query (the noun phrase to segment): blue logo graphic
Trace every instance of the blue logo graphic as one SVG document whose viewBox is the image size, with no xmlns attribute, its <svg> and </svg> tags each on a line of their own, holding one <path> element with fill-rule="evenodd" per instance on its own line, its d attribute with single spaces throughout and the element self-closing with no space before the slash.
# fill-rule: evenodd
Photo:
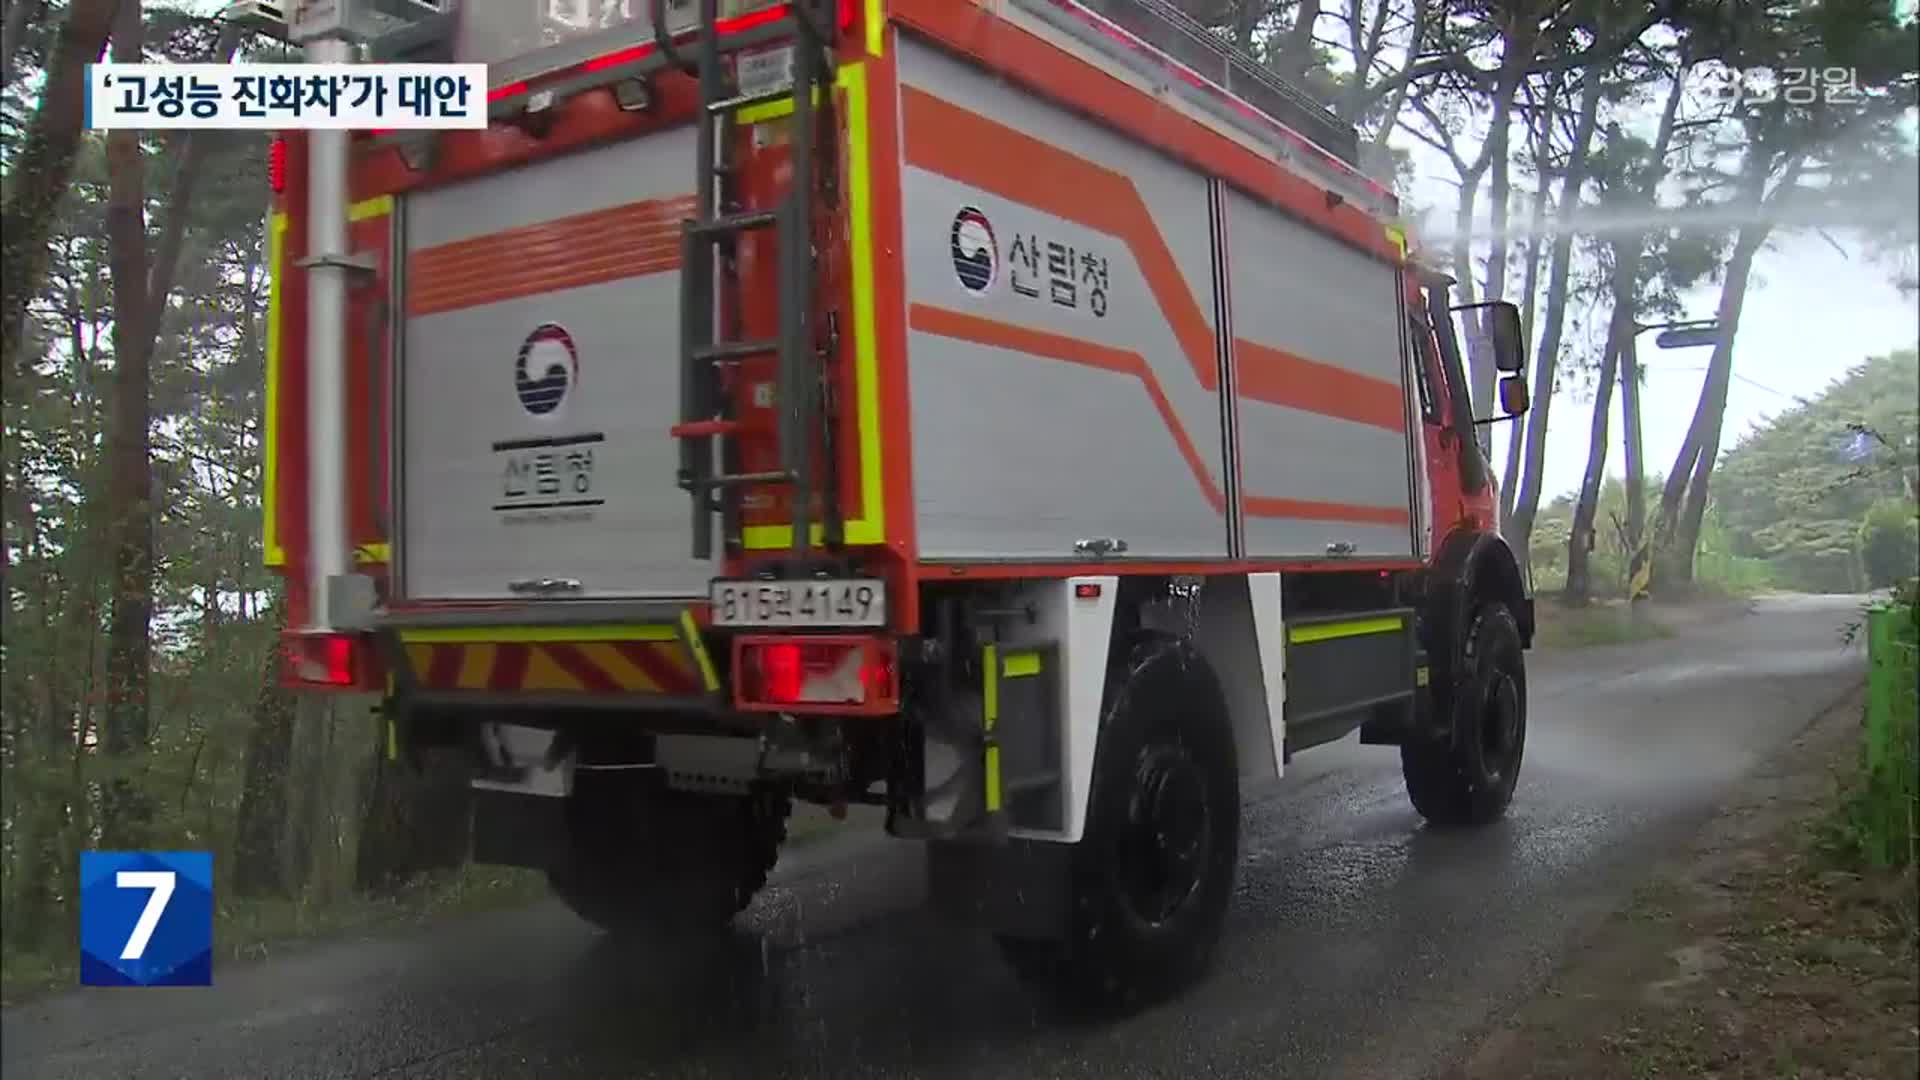
<svg viewBox="0 0 1920 1080">
<path fill-rule="evenodd" d="M 212 854 L 205 852 L 82 852 L 80 866 L 80 976 L 85 986 L 206 986 L 212 983 L 213 877 Z"/>
<path fill-rule="evenodd" d="M 564 329 L 554 324 L 543 324 L 534 330 L 519 349 L 514 372 L 516 394 L 523 407 L 534 416 L 549 416 L 559 408 L 579 379 L 578 355 L 573 340 Z"/>
<path fill-rule="evenodd" d="M 950 242 L 953 265 L 962 286 L 975 295 L 985 294 L 996 280 L 998 260 L 997 242 L 990 222 L 979 208 L 966 207 L 959 212 L 952 224 Z"/>
</svg>

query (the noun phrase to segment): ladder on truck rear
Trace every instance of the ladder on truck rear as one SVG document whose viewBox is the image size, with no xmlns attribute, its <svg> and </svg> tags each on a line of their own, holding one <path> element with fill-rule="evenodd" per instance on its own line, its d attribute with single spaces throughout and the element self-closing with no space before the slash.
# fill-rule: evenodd
<svg viewBox="0 0 1920 1080">
<path fill-rule="evenodd" d="M 833 0 L 791 0 L 785 17 L 722 37 L 719 0 L 699 0 L 694 55 L 676 46 L 666 21 L 665 0 L 650 0 L 657 46 L 667 61 L 697 78 L 699 87 L 696 218 L 683 222 L 680 422 L 672 430 L 680 445 L 678 483 L 692 498 L 692 555 L 703 560 L 713 555 L 713 518 L 717 513 L 729 553 L 741 546 L 741 489 L 766 486 L 788 489 L 794 557 L 804 556 L 811 545 L 813 492 L 822 489 L 822 546 L 831 550 L 840 545 L 841 525 L 833 473 L 834 454 L 820 351 L 816 348 L 815 194 L 823 179 L 831 205 L 833 156 L 820 154 L 819 114 L 830 106 L 833 81 Z M 791 97 L 791 184 L 773 209 L 742 209 L 734 170 L 735 117 L 738 110 Z M 776 357 L 777 468 L 743 472 L 738 437 L 742 431 L 728 374 L 749 358 Z M 737 241 L 749 233 L 771 230 L 776 237 L 778 328 L 773 338 L 739 337 Z M 732 69 L 744 50 L 778 39 L 792 42 L 792 83 L 777 89 L 743 92 Z"/>
</svg>

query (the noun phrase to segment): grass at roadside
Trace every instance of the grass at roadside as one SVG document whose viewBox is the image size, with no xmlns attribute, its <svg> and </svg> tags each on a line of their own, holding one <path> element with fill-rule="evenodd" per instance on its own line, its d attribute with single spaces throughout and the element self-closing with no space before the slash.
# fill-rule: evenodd
<svg viewBox="0 0 1920 1080">
<path fill-rule="evenodd" d="M 1911 1078 L 1920 1072 L 1920 903 L 1914 871 L 1865 869 L 1845 843 L 1844 823 L 1858 762 L 1858 701 L 1830 714 L 1752 780 L 1747 790 L 1717 815 L 1691 849 L 1659 868 L 1626 909 L 1608 920 L 1539 995 L 1484 1041 L 1458 1076 L 1491 1080 L 1687 1077 L 1754 1078 Z"/>
<path fill-rule="evenodd" d="M 1663 621 L 1657 609 L 1635 612 L 1622 602 L 1598 602 L 1582 607 L 1568 607 L 1552 596 L 1541 596 L 1536 601 L 1536 647 L 1545 649 L 1586 647 L 1627 643 L 1671 637 L 1674 633 Z"/>
</svg>

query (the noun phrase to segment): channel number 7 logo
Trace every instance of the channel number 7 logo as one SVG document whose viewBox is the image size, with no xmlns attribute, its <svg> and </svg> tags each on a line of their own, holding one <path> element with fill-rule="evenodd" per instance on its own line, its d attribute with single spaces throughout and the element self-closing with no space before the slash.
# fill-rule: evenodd
<svg viewBox="0 0 1920 1080">
<path fill-rule="evenodd" d="M 206 852 L 88 852 L 81 853 L 81 983 L 98 986 L 203 986 L 211 984 L 212 934 L 212 856 Z"/>
</svg>

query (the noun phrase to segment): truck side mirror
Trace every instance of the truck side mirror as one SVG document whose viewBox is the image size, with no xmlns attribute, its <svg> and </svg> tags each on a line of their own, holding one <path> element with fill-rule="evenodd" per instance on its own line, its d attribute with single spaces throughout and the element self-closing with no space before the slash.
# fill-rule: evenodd
<svg viewBox="0 0 1920 1080">
<path fill-rule="evenodd" d="M 1509 301 L 1491 301 L 1451 307 L 1451 311 L 1457 313 L 1473 312 L 1476 317 L 1465 321 L 1467 333 L 1476 344 L 1491 344 L 1495 368 L 1502 373 L 1516 373 L 1524 370 L 1526 343 L 1518 307 Z"/>
<path fill-rule="evenodd" d="M 1510 302 L 1501 301 L 1492 304 L 1486 315 L 1494 348 L 1494 359 L 1497 370 L 1508 373 L 1518 373 L 1524 369 L 1526 345 L 1519 310 Z M 1521 380 L 1519 387 L 1524 399 L 1525 385 Z M 1524 411 L 1524 405 L 1518 411 Z"/>
<path fill-rule="evenodd" d="M 1525 377 L 1519 374 L 1510 374 L 1500 380 L 1498 387 L 1499 403 L 1504 414 L 1508 417 L 1517 417 L 1527 412 L 1530 406 L 1529 391 Z"/>
</svg>

